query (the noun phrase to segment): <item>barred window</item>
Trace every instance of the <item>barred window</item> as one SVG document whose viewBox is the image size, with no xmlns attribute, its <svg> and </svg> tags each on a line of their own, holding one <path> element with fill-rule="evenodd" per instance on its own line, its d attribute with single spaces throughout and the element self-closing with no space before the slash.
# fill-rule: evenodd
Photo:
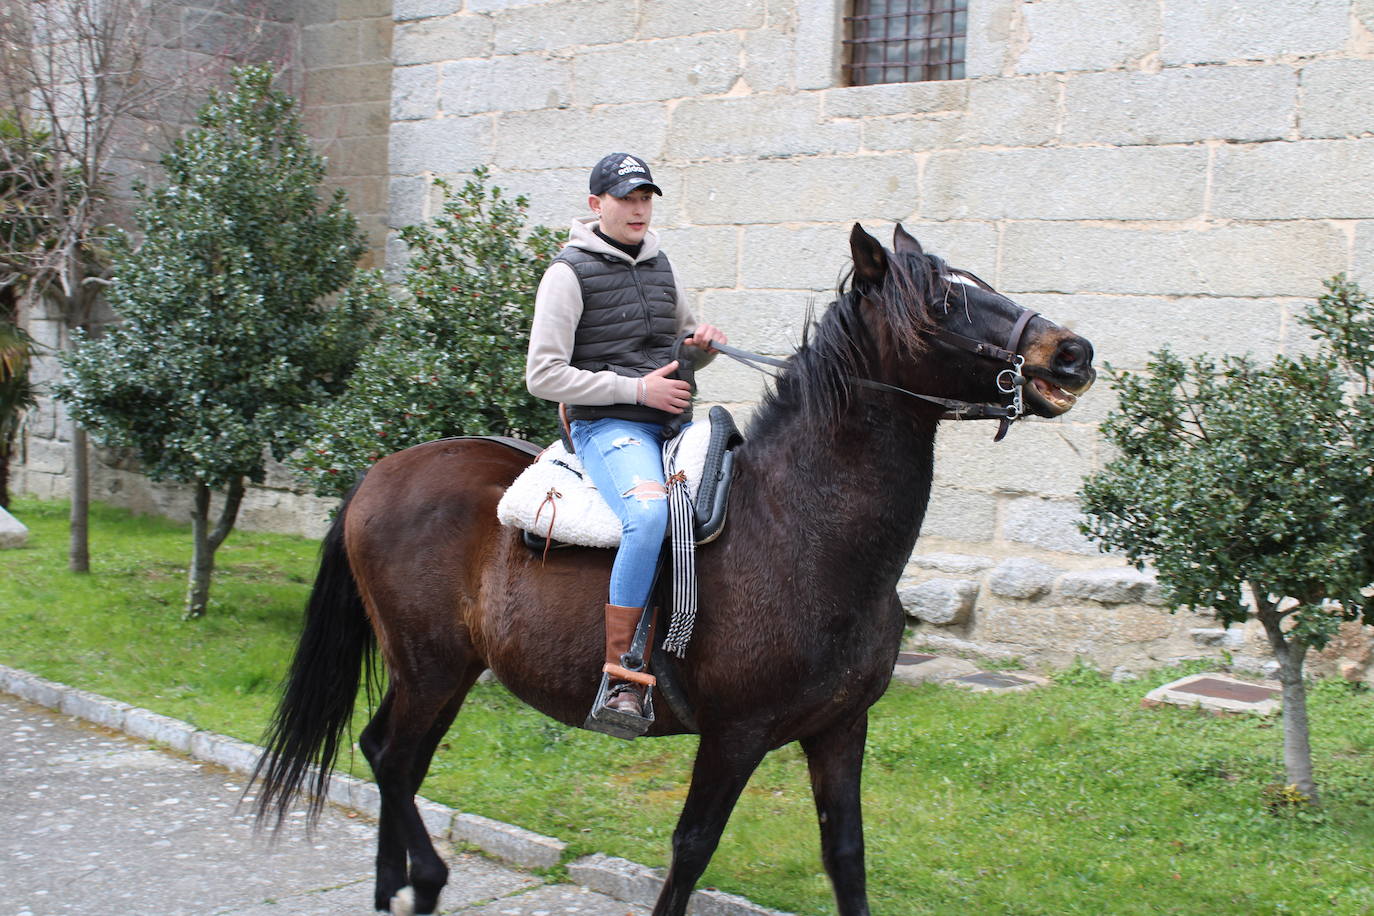
<svg viewBox="0 0 1374 916">
<path fill-rule="evenodd" d="M 852 15 L 845 16 L 846 76 L 848 85 L 956 79 L 963 79 L 967 20 L 967 0 L 852 0 Z"/>
</svg>

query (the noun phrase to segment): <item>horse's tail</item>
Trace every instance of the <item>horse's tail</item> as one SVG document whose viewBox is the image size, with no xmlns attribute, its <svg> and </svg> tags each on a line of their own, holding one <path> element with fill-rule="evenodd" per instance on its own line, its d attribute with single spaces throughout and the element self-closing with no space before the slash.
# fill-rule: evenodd
<svg viewBox="0 0 1374 916">
<path fill-rule="evenodd" d="M 352 717 L 361 678 L 365 670 L 370 694 L 376 678 L 376 642 L 351 569 L 344 542 L 344 522 L 355 489 L 346 496 L 322 544 L 319 570 L 306 607 L 304 625 L 280 701 L 264 739 L 265 748 L 248 786 L 260 780 L 259 795 L 254 805 L 260 825 L 275 809 L 278 828 L 303 790 L 309 794 L 308 823 L 314 824 L 325 804 L 333 764 Z"/>
</svg>

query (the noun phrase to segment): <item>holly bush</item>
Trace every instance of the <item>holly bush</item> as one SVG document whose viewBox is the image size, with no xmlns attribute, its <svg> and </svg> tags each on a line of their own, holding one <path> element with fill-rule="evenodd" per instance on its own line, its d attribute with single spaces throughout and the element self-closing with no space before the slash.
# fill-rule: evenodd
<svg viewBox="0 0 1374 916">
<path fill-rule="evenodd" d="M 354 274 L 366 244 L 339 191 L 322 207 L 319 193 L 325 164 L 311 149 L 292 99 L 272 87 L 271 70 L 253 66 L 237 71 L 232 91 L 213 94 L 193 129 L 162 159 L 166 183 L 152 189 L 140 187 L 136 218 L 143 242 L 117 237 L 108 303 L 123 320 L 96 339 L 79 335 L 76 350 L 63 358 L 69 375 L 56 390 L 78 420 L 104 445 L 131 450 L 149 477 L 216 487 L 263 478 L 266 451 L 281 459 L 299 446 L 311 425 L 307 408 L 338 391 L 368 337 L 367 325 L 385 304 L 379 277 Z"/>
<path fill-rule="evenodd" d="M 315 411 L 317 432 L 293 460 L 302 476 L 321 495 L 342 495 L 368 467 L 389 453 L 426 441 L 458 435 L 512 435 L 544 443 L 557 437 L 556 412 L 548 402 L 532 397 L 525 388 L 524 367 L 535 294 L 542 275 L 560 246 L 557 233 L 543 226 L 526 229 L 527 201 L 488 184 L 489 172 L 481 167 L 459 189 L 437 180 L 442 196 L 441 214 L 431 222 L 400 230 L 411 255 L 403 270 L 401 297 L 377 328 L 374 339 L 341 397 Z"/>
</svg>

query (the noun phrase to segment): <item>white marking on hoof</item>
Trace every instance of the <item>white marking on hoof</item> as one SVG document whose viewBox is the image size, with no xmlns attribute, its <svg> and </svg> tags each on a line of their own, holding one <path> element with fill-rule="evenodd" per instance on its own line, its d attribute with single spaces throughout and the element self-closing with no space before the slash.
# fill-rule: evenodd
<svg viewBox="0 0 1374 916">
<path fill-rule="evenodd" d="M 390 910 L 391 916 L 415 916 L 414 892 L 412 887 L 406 886 L 394 895 L 390 903 Z"/>
</svg>

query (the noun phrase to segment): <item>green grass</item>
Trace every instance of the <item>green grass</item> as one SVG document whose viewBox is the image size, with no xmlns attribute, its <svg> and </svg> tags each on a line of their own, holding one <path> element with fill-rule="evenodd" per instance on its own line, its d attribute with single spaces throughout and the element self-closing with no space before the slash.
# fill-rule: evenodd
<svg viewBox="0 0 1374 916">
<path fill-rule="evenodd" d="M 1023 695 L 989 696 L 936 687 L 894 687 L 873 710 L 864 786 L 870 890 L 874 911 L 886 914 L 1370 914 L 1374 905 L 1374 696 L 1333 681 L 1317 684 L 1310 697 L 1316 764 L 1326 806 L 1318 813 L 1277 807 L 1272 787 L 1283 779 L 1277 722 L 1139 707 L 1143 692 L 1179 672 L 1163 672 L 1135 685 L 1113 685 L 1080 668 L 1063 673 L 1053 687 Z M 317 546 L 303 539 L 236 532 L 222 548 L 209 614 L 199 622 L 180 620 L 189 535 L 180 525 L 95 507 L 90 577 L 65 571 L 65 505 L 25 500 L 12 509 L 33 531 L 30 548 L 0 553 L 0 661 L 250 740 L 258 739 L 292 648 Z M 439 752 L 423 790 L 430 798 L 565 839 L 572 854 L 600 851 L 662 866 L 696 743 L 692 737 L 625 742 L 561 726 L 527 709 L 498 686 L 478 686 Z M 795 745 L 770 755 L 750 782 L 703 882 L 803 915 L 834 912 L 821 867 L 805 762 Z M 357 754 L 343 765 L 367 771 Z"/>
</svg>

